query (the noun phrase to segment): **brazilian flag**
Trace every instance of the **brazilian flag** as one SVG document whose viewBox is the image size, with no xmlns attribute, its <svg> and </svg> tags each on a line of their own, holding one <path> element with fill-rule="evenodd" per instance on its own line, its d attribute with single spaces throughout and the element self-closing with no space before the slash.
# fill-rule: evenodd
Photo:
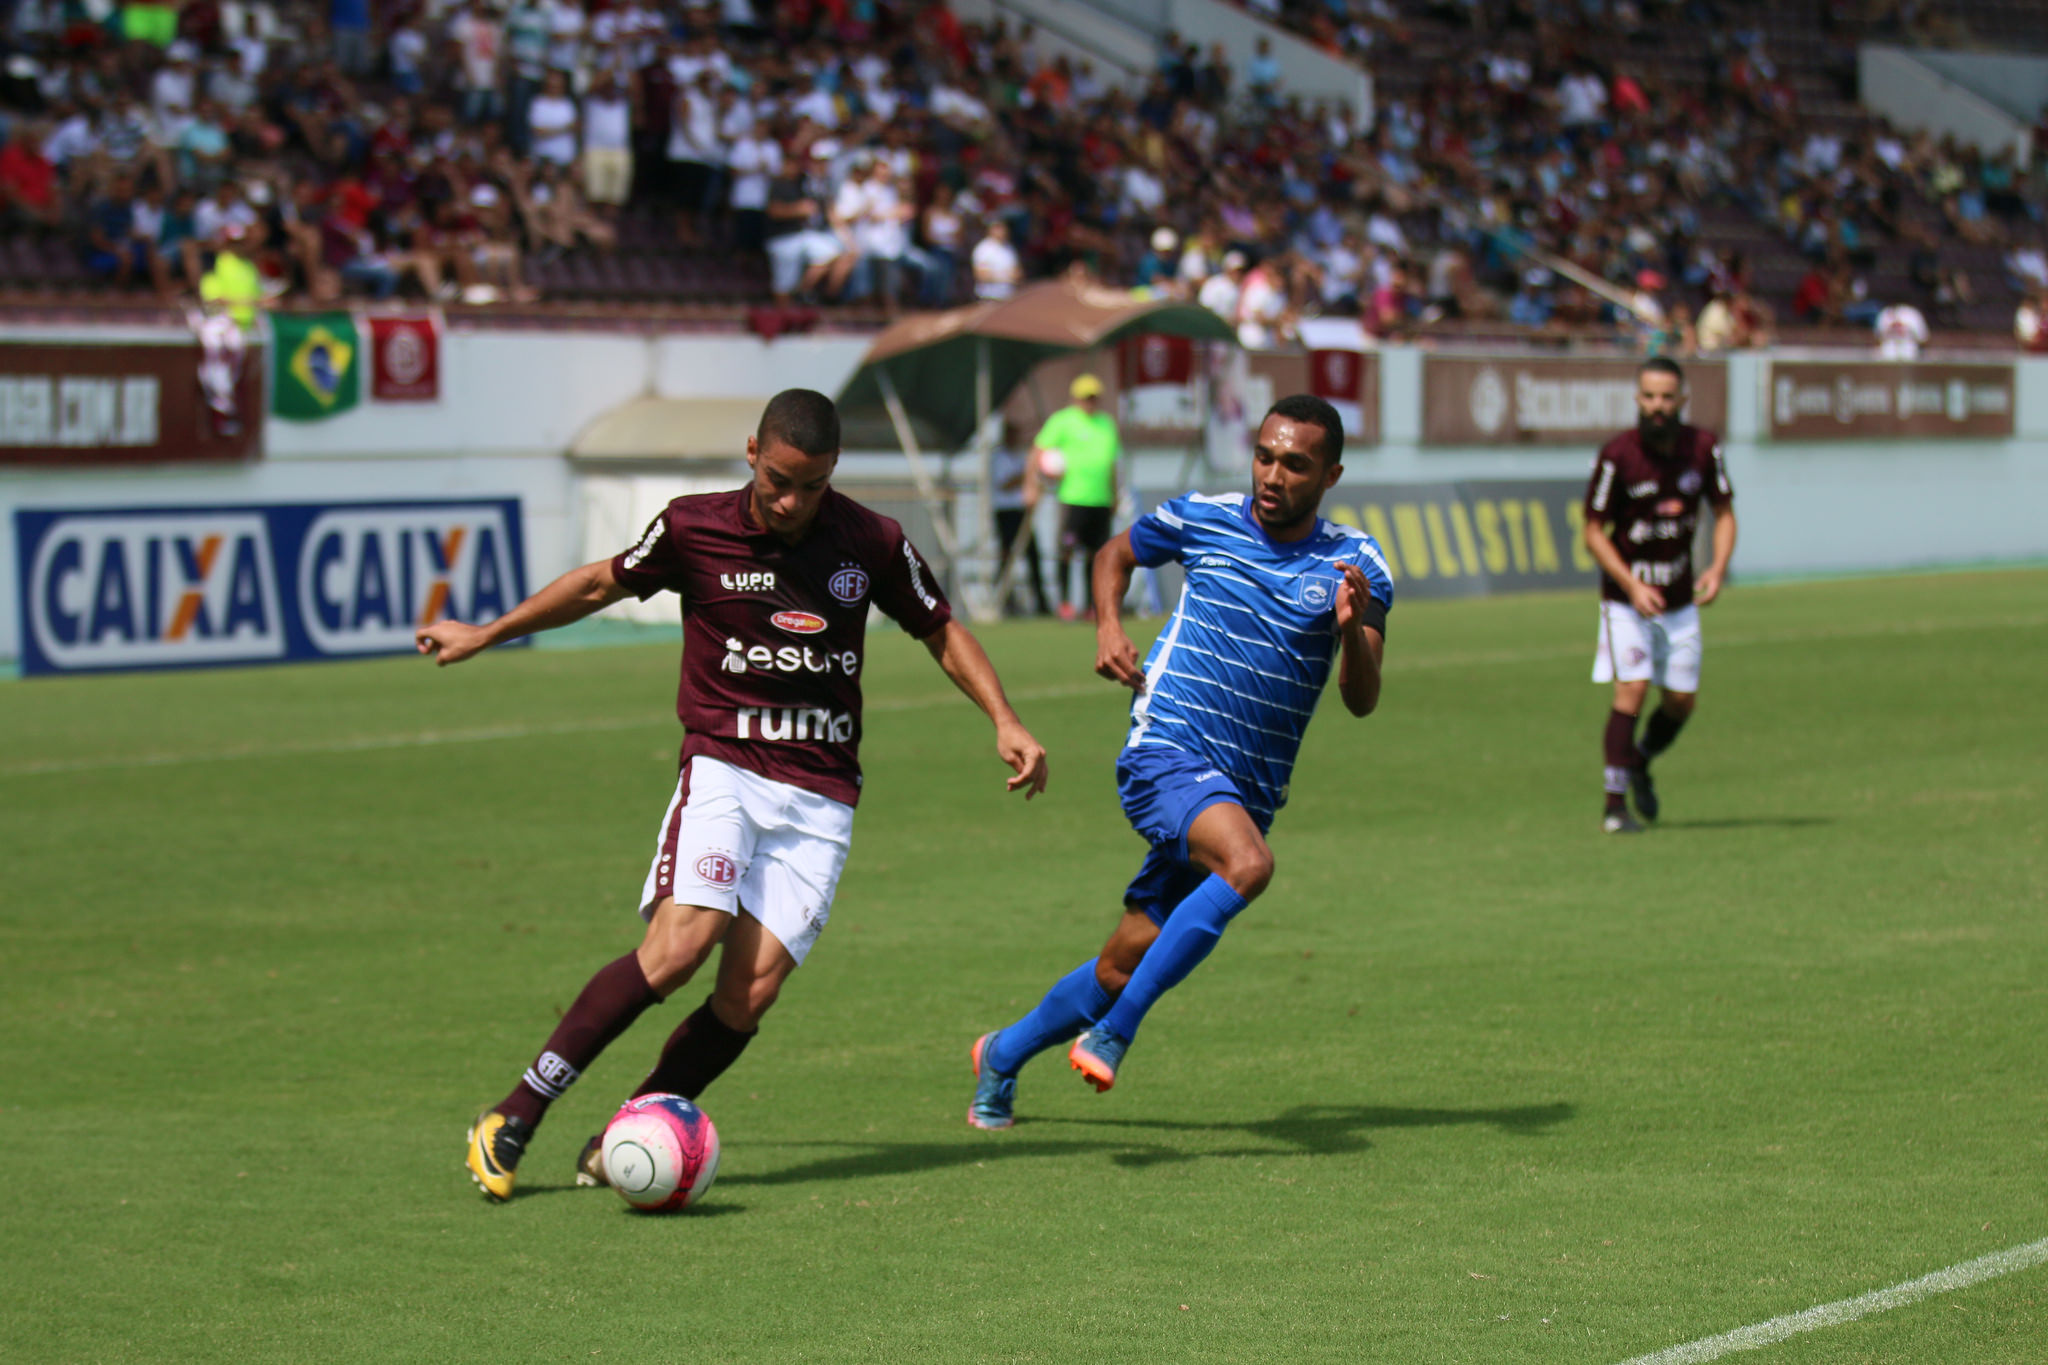
<svg viewBox="0 0 2048 1365">
<path fill-rule="evenodd" d="M 295 420 L 315 420 L 331 417 L 356 405 L 360 398 L 362 348 L 356 324 L 349 312 L 314 314 L 272 313 L 272 386 L 271 411 L 276 417 Z"/>
</svg>

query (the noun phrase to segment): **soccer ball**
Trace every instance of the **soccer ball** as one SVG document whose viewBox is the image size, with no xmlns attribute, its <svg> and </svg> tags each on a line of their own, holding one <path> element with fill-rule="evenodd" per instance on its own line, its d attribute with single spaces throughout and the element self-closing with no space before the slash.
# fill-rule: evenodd
<svg viewBox="0 0 2048 1365">
<path fill-rule="evenodd" d="M 1055 448 L 1044 448 L 1039 453 L 1038 464 L 1041 475 L 1048 479 L 1059 479 L 1064 476 L 1066 469 L 1066 462 L 1063 451 Z"/>
<path fill-rule="evenodd" d="M 602 1137 L 602 1158 L 607 1182 L 632 1206 L 651 1213 L 680 1211 L 701 1199 L 715 1181 L 720 1155 L 719 1138 L 710 1117 L 689 1100 L 670 1094 L 650 1094 L 629 1100 L 611 1119 Z"/>
</svg>

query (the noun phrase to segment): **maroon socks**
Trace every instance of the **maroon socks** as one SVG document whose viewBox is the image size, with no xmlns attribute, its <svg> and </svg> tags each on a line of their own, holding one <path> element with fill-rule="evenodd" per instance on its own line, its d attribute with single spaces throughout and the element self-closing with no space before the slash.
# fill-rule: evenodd
<svg viewBox="0 0 2048 1365">
<path fill-rule="evenodd" d="M 496 1107 L 497 1111 L 536 1127 L 549 1105 L 569 1088 L 591 1062 L 645 1010 L 659 1001 L 641 969 L 636 952 L 630 952 L 596 972 L 554 1030 L 541 1053 L 524 1074 L 518 1086 Z"/>
<path fill-rule="evenodd" d="M 1639 762 L 1634 737 L 1637 717 L 1612 709 L 1606 725 L 1603 744 L 1604 756 L 1603 776 L 1607 811 L 1623 810 L 1630 772 Z"/>
<path fill-rule="evenodd" d="M 743 1032 L 733 1029 L 717 1018 L 708 996 L 705 1002 L 676 1028 L 664 1048 L 658 1063 L 634 1093 L 638 1096 L 657 1093 L 675 1094 L 694 1101 L 706 1087 L 734 1063 L 758 1030 Z"/>
</svg>

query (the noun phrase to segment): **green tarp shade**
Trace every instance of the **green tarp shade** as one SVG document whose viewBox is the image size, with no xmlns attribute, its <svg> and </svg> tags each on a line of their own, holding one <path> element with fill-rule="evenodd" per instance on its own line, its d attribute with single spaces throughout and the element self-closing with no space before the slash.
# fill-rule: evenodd
<svg viewBox="0 0 2048 1365">
<path fill-rule="evenodd" d="M 1131 334 L 1159 334 L 1231 342 L 1236 338 L 1230 325 L 1199 304 L 1143 298 L 1125 290 L 1055 280 L 1026 287 L 1011 299 L 904 318 L 879 335 L 837 398 L 844 420 L 862 425 L 886 415 L 878 373 L 885 366 L 918 435 L 942 451 L 964 448 L 977 425 L 977 370 L 983 341 L 988 354 L 990 411 L 996 411 L 1037 364 L 1050 357 L 1110 345 Z"/>
</svg>

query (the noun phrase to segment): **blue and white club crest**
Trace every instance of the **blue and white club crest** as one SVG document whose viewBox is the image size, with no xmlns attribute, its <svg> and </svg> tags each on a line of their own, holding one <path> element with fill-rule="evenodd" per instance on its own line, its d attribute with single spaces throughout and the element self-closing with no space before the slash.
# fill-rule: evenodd
<svg viewBox="0 0 2048 1365">
<path fill-rule="evenodd" d="M 1301 579 L 1298 590 L 1298 600 L 1304 608 L 1319 611 L 1329 606 L 1333 597 L 1332 583 L 1324 578 L 1311 576 Z"/>
<path fill-rule="evenodd" d="M 835 599 L 848 606 L 857 605 L 867 593 L 869 586 L 869 578 L 866 572 L 858 566 L 849 564 L 844 566 L 831 577 L 828 586 Z"/>
</svg>

